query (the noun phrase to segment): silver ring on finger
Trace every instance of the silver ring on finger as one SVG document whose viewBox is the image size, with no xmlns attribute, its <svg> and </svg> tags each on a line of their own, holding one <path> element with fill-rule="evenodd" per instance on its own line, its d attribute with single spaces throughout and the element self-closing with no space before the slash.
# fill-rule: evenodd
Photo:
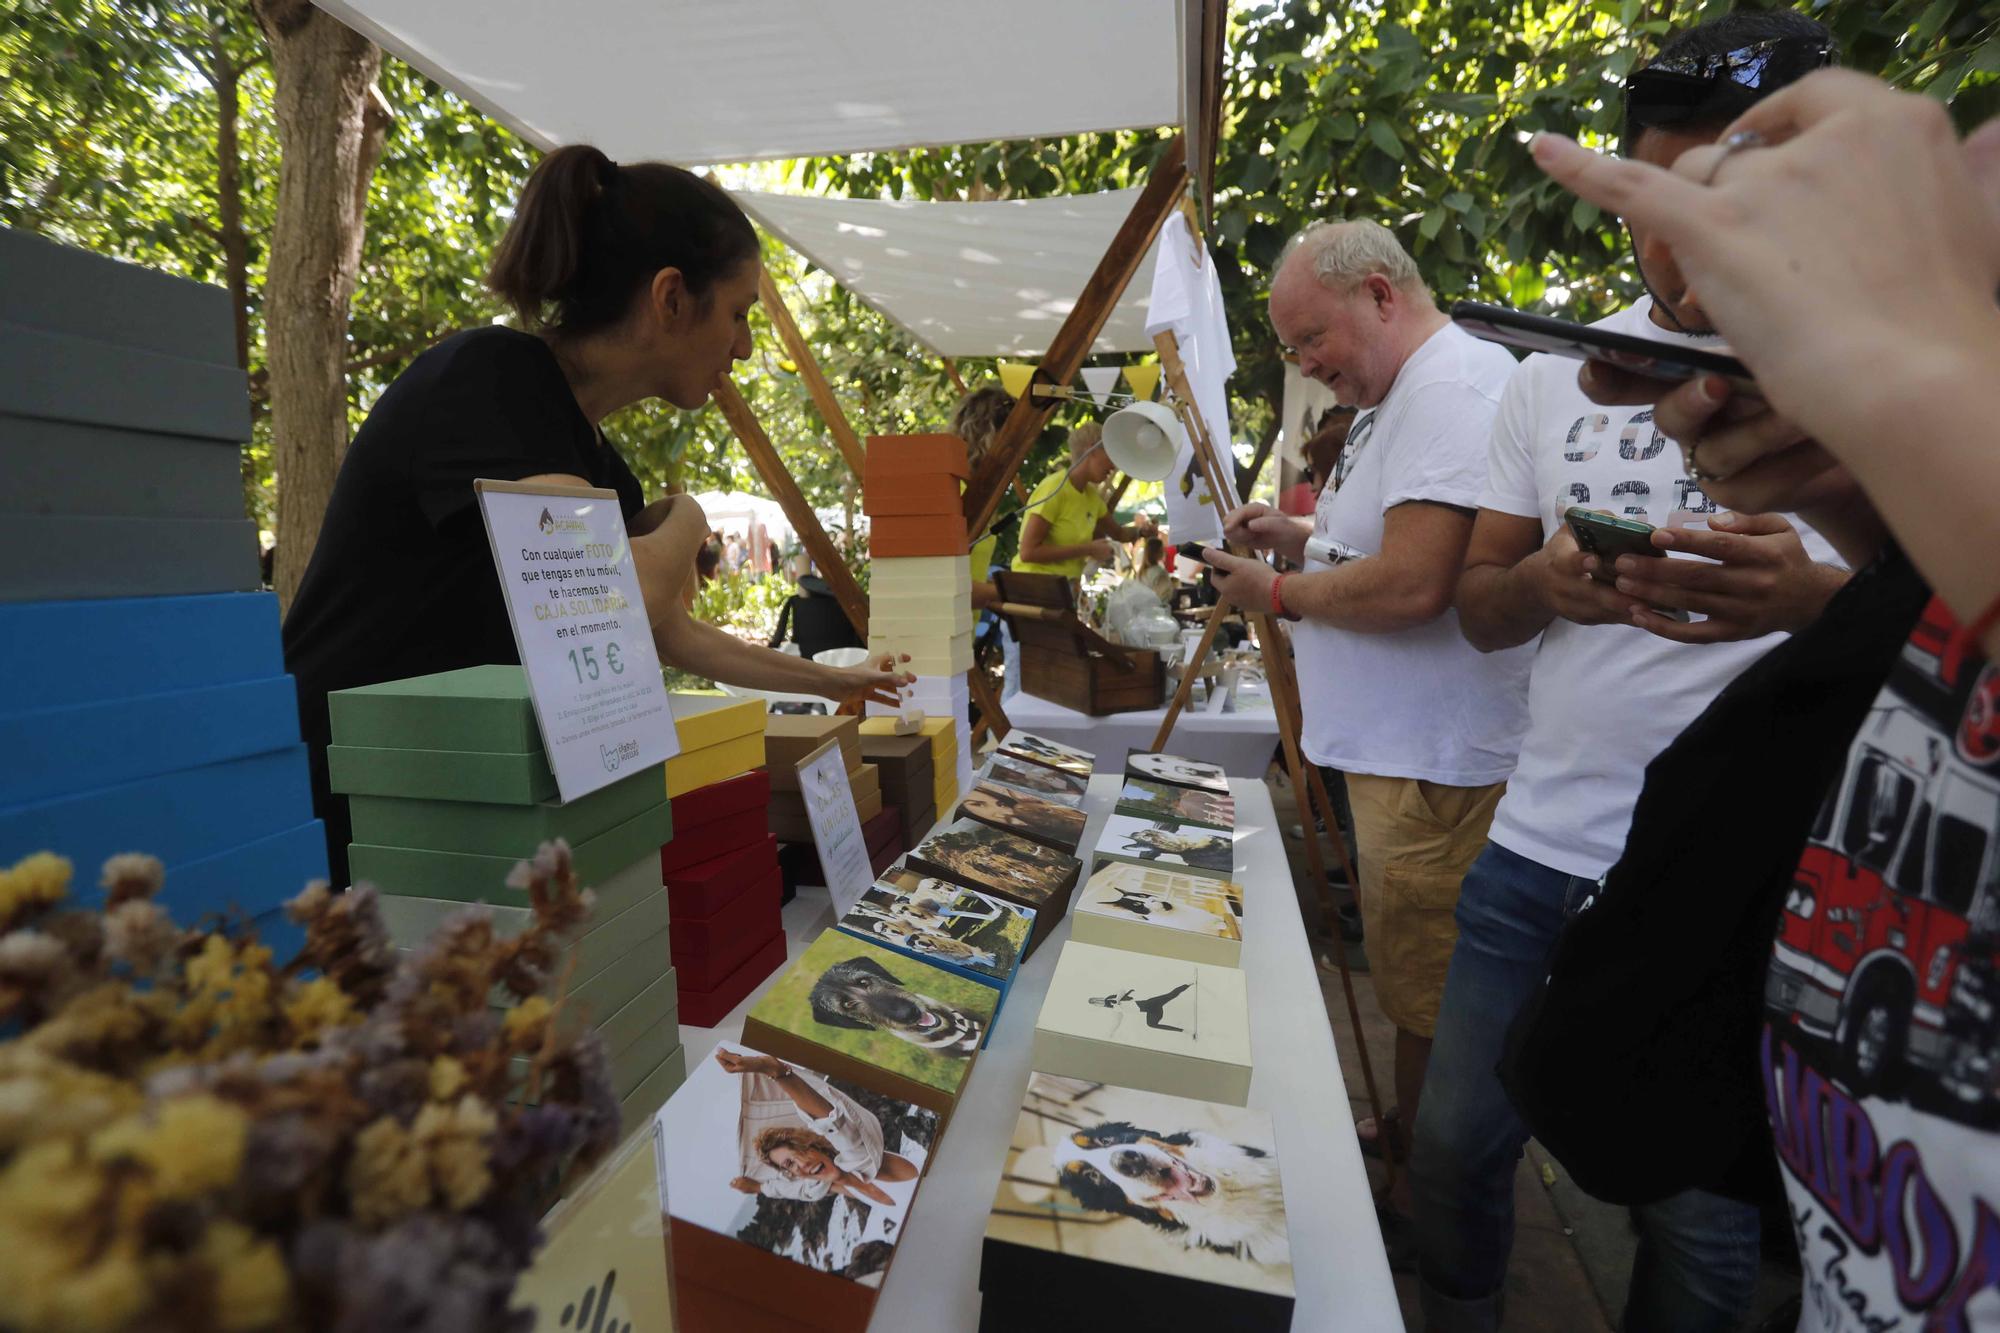
<svg viewBox="0 0 2000 1333">
<path fill-rule="evenodd" d="M 1697 445 L 1688 445 L 1683 448 L 1684 474 L 1698 486 L 1715 479 L 1701 468 L 1696 456 Z"/>
<path fill-rule="evenodd" d="M 1746 129 L 1730 134 L 1720 142 L 1718 154 L 1702 182 L 1704 186 L 1713 187 L 1722 168 L 1733 155 L 1746 149 L 1765 146 L 1766 140 L 1758 130 Z"/>
</svg>

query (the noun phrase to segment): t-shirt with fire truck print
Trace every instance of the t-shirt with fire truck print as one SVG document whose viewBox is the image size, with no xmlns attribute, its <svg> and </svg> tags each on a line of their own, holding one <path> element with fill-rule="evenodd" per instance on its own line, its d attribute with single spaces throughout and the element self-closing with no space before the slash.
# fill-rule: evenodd
<svg viewBox="0 0 2000 1333">
<path fill-rule="evenodd" d="M 1939 601 L 1930 602 L 1849 750 L 1844 772 L 1818 814 L 1781 918 L 1768 980 L 1761 1057 L 1766 1100 L 1805 1273 L 1801 1331 L 2000 1330 L 2000 1078 L 2000 872 L 2000 676 Z"/>
</svg>

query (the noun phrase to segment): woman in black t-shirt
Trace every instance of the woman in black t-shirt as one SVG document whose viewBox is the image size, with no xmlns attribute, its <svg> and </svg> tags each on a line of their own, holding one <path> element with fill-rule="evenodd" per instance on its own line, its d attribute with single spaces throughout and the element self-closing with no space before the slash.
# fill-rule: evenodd
<svg viewBox="0 0 2000 1333">
<path fill-rule="evenodd" d="M 832 668 L 751 645 L 688 616 L 683 592 L 709 524 L 685 495 L 647 506 L 637 479 L 598 428 L 605 416 L 650 397 L 693 411 L 705 404 L 717 379 L 751 352 L 748 312 L 758 297 L 758 241 L 746 217 L 722 189 L 679 168 L 653 162 L 620 167 L 595 148 L 572 145 L 549 154 L 531 175 L 487 280 L 518 311 L 520 328 L 495 326 L 459 333 L 421 355 L 382 395 L 346 452 L 313 554 L 283 627 L 287 666 L 299 682 L 302 729 L 311 748 L 316 811 L 326 823 L 335 882 L 346 882 L 347 806 L 328 790 L 325 749 L 330 739 L 326 697 L 331 691 L 475 665 L 520 660 L 472 486 L 476 477 L 615 489 L 632 535 L 632 554 L 663 662 L 732 684 L 845 699 L 892 689 L 909 678 L 875 667 Z"/>
</svg>

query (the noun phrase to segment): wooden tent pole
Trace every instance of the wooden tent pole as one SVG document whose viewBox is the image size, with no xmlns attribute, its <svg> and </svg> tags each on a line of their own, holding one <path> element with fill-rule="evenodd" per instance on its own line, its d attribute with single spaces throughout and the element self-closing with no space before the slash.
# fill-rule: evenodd
<svg viewBox="0 0 2000 1333">
<path fill-rule="evenodd" d="M 1038 381 L 1062 386 L 1073 379 L 1164 222 L 1177 206 L 1189 177 L 1184 138 L 1178 134 L 1168 144 L 1149 181 L 1080 294 L 1074 308 L 1053 337 L 1034 378 Z M 983 533 L 997 512 L 1009 480 L 1014 478 L 1058 400 L 1023 393 L 973 476 L 966 498 L 970 532 Z"/>
<path fill-rule="evenodd" d="M 958 370 L 955 359 L 948 357 L 942 357 L 943 369 L 960 394 L 965 394 L 969 391 Z"/>
<path fill-rule="evenodd" d="M 1226 606 L 1218 602 L 1210 611 L 1201 637 L 1190 661 L 1183 667 L 1180 681 L 1151 746 L 1154 751 L 1162 751 L 1179 716 L 1190 700 L 1193 683 L 1199 674 L 1199 668 L 1206 660 L 1226 616 Z"/>
<path fill-rule="evenodd" d="M 760 268 L 759 293 L 767 315 L 792 361 L 796 364 L 812 401 L 852 473 L 859 478 L 864 472 L 864 456 L 861 443 L 839 403 L 768 270 Z"/>
<path fill-rule="evenodd" d="M 1003 738 L 1013 728 L 983 671 L 977 665 L 967 672 L 970 691 L 980 707 L 982 716 L 981 727 L 992 732 L 996 739 Z"/>
<path fill-rule="evenodd" d="M 1358 887 L 1327 791 L 1315 768 L 1305 762 L 1297 741 L 1302 729 L 1302 709 L 1289 642 L 1268 612 L 1246 611 L 1246 617 L 1257 634 L 1288 772 L 1302 826 L 1302 837 L 1326 932 L 1334 937 L 1331 952 L 1339 970 L 1371 1111 L 1381 1123 L 1383 1109 L 1359 1015 L 1346 953 L 1338 938 L 1337 913 L 1326 877 L 1325 861 L 1315 829 L 1314 807 L 1316 803 L 1336 843 L 1349 884 Z M 1218 499 L 1226 493 L 1222 463 L 1195 402 L 1173 331 L 1167 330 L 1156 336 L 1164 378 L 1175 400 L 1173 406 L 1188 433 L 1193 451 Z M 1161 749 L 1165 742 L 1164 728 L 1154 747 Z M 1220 603 L 1210 623 L 1219 623 Z"/>
<path fill-rule="evenodd" d="M 719 375 L 714 388 L 715 402 L 749 456 L 751 463 L 785 513 L 856 632 L 866 642 L 868 627 L 867 599 L 745 399 L 727 374 Z"/>
</svg>

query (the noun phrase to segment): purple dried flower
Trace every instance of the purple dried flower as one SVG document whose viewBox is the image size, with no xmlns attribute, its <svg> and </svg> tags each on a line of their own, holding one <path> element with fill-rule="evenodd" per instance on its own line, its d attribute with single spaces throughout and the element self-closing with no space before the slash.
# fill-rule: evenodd
<svg viewBox="0 0 2000 1333">
<path fill-rule="evenodd" d="M 583 1128 L 578 1110 L 568 1105 L 544 1103 L 522 1108 L 502 1124 L 492 1146 L 492 1164 L 497 1174 L 510 1175 L 520 1171 L 543 1172 L 560 1165 L 582 1142 Z"/>
<path fill-rule="evenodd" d="M 473 1215 L 416 1214 L 376 1235 L 365 1235 L 344 1222 L 320 1221 L 303 1231 L 293 1248 L 293 1269 L 303 1307 L 338 1310 L 329 1333 L 375 1333 L 386 1328 L 408 1333 L 526 1333 L 533 1321 L 527 1312 L 508 1312 L 512 1288 L 526 1257 L 513 1253 L 486 1221 Z"/>
<path fill-rule="evenodd" d="M 581 1151 L 586 1162 L 600 1156 L 618 1143 L 621 1121 L 620 1108 L 610 1071 L 608 1051 L 598 1030 L 588 1029 L 550 1059 L 544 1077 L 542 1093 L 543 1098 L 574 1106 L 582 1136 Z"/>
<path fill-rule="evenodd" d="M 413 1117 L 429 1098 L 430 1084 L 430 1065 L 422 1059 L 406 1058 L 362 1069 L 354 1087 L 360 1097 L 379 1112 L 406 1121 Z"/>
</svg>

